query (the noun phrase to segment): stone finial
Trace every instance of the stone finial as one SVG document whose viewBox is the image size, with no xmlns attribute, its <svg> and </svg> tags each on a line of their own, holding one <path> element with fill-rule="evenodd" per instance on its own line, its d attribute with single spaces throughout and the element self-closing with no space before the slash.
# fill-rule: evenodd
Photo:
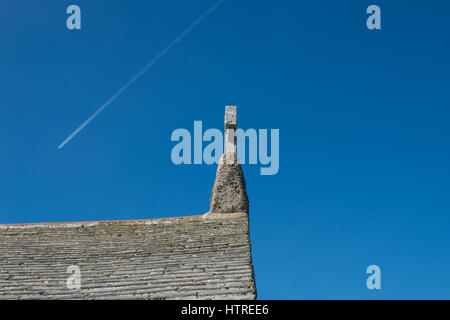
<svg viewBox="0 0 450 320">
<path fill-rule="evenodd" d="M 236 129 L 237 127 L 237 107 L 235 106 L 226 106 L 225 113 L 225 129 Z"/>
<path fill-rule="evenodd" d="M 225 159 L 226 163 L 234 163 L 234 157 L 231 157 L 231 154 L 236 153 L 235 132 L 237 125 L 237 106 L 226 106 L 225 113 L 225 126 L 224 124 L 225 130 L 224 153 L 227 155 Z"/>
<path fill-rule="evenodd" d="M 237 106 L 226 106 L 225 117 L 225 146 L 224 153 L 221 157 L 218 167 L 215 181 L 210 200 L 210 213 L 222 213 L 220 214 L 243 212 L 248 213 L 249 207 L 248 197 L 246 191 L 246 186 L 243 172 L 236 153 L 235 132 L 237 125 Z"/>
</svg>

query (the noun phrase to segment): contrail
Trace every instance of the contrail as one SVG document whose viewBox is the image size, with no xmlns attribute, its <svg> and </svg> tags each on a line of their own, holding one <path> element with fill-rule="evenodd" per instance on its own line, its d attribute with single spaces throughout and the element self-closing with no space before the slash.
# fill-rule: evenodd
<svg viewBox="0 0 450 320">
<path fill-rule="evenodd" d="M 118 97 L 122 93 L 132 84 L 138 79 L 156 62 L 187 35 L 194 28 L 201 22 L 210 14 L 220 6 L 225 0 L 218 0 L 214 5 L 207 10 L 190 25 L 174 40 L 158 54 L 144 67 L 134 76 L 125 84 L 112 96 L 102 105 L 86 120 L 70 135 L 57 147 L 60 149 L 67 143 L 96 117 Z"/>
</svg>

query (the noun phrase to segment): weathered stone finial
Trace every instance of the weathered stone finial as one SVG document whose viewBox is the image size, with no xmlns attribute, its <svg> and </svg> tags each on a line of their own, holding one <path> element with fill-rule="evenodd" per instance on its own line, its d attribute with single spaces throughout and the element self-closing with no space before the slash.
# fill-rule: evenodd
<svg viewBox="0 0 450 320">
<path fill-rule="evenodd" d="M 235 131 L 237 127 L 237 106 L 226 106 L 225 113 L 225 141 L 224 143 L 225 147 L 224 152 L 228 156 L 224 159 L 229 163 L 234 163 L 234 157 L 231 157 L 231 154 L 236 153 L 235 136 Z"/>
<path fill-rule="evenodd" d="M 215 181 L 210 200 L 210 213 L 232 213 L 243 212 L 248 213 L 249 209 L 249 205 L 245 181 L 242 169 L 236 154 L 235 131 L 237 127 L 237 106 L 226 106 L 225 115 L 225 144 L 224 153 L 221 157 L 218 167 Z"/>
<path fill-rule="evenodd" d="M 225 115 L 225 129 L 236 129 L 237 127 L 237 107 L 235 106 L 226 106 Z"/>
</svg>

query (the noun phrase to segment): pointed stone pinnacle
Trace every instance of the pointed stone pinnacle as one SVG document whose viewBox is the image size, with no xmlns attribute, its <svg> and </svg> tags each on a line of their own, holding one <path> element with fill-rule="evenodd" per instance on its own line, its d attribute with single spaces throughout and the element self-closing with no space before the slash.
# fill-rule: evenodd
<svg viewBox="0 0 450 320">
<path fill-rule="evenodd" d="M 236 107 L 231 107 L 227 106 L 225 114 L 225 129 L 226 133 L 225 142 L 225 151 L 220 160 L 217 170 L 216 177 L 210 200 L 210 213 L 218 213 L 222 214 L 231 213 L 244 212 L 248 214 L 249 210 L 249 203 L 246 189 L 246 185 L 243 172 L 236 153 L 234 137 L 234 131 L 237 127 L 237 114 Z"/>
</svg>

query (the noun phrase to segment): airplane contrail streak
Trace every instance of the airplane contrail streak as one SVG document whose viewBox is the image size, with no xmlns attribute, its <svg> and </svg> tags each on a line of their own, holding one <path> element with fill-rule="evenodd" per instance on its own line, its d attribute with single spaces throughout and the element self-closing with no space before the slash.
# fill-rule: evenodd
<svg viewBox="0 0 450 320">
<path fill-rule="evenodd" d="M 174 40 L 159 53 L 146 65 L 134 76 L 125 84 L 112 96 L 103 104 L 86 120 L 70 135 L 58 146 L 58 150 L 59 149 L 63 148 L 67 143 L 96 117 L 118 97 L 122 93 L 139 78 L 156 62 L 178 43 L 194 28 L 201 22 L 210 14 L 220 6 L 225 0 L 218 0 L 214 5 L 207 10 L 190 25 Z"/>
</svg>

